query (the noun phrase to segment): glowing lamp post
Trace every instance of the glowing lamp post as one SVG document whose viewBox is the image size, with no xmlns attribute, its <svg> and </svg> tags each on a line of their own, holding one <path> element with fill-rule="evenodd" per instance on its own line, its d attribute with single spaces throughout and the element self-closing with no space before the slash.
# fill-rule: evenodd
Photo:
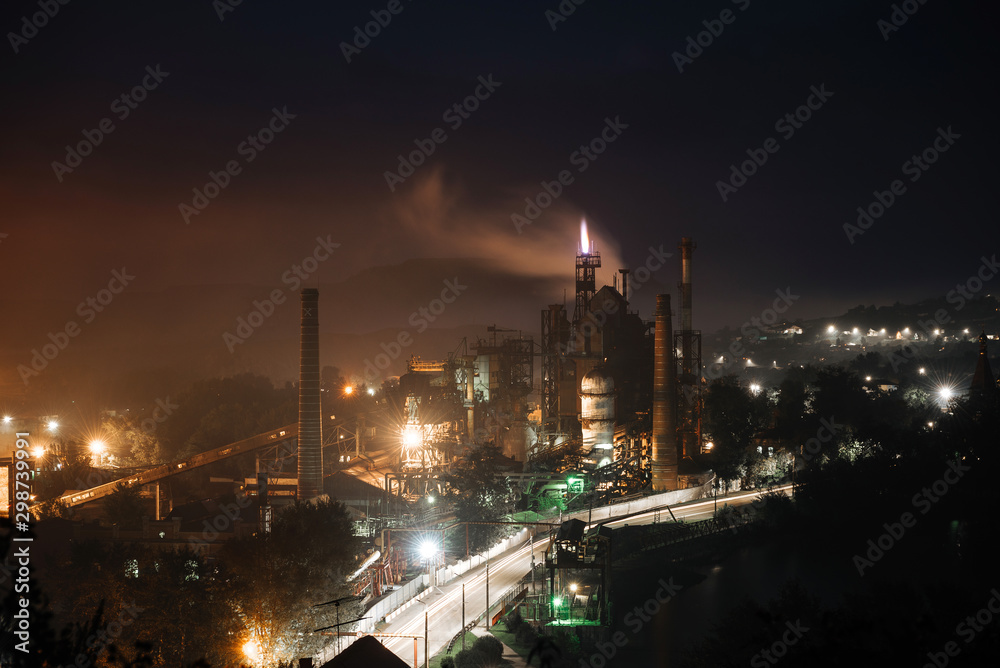
<svg viewBox="0 0 1000 668">
<path fill-rule="evenodd" d="M 441 552 L 437 541 L 433 539 L 424 539 L 419 546 L 419 551 L 420 557 L 428 563 L 428 573 L 430 586 L 436 586 L 436 581 L 435 581 L 437 557 Z"/>
<path fill-rule="evenodd" d="M 100 466 L 103 461 L 103 456 L 107 449 L 104 441 L 98 439 L 90 442 L 89 448 L 94 458 L 95 466 Z"/>
</svg>

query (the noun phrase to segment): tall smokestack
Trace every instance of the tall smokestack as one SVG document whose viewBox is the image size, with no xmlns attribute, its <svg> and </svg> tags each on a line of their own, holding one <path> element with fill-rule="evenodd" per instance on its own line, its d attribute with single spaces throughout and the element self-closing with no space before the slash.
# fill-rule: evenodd
<svg viewBox="0 0 1000 668">
<path fill-rule="evenodd" d="M 692 322 L 692 255 L 696 246 L 690 237 L 683 237 L 678 247 L 681 252 L 682 269 L 681 294 L 681 330 L 688 333 L 693 329 Z M 682 353 L 685 359 L 690 358 L 690 348 Z M 690 347 L 689 337 L 686 344 Z"/>
<path fill-rule="evenodd" d="M 299 396 L 298 463 L 298 500 L 313 500 L 323 492 L 322 432 L 320 390 L 318 304 L 318 289 L 308 288 L 301 291 L 301 332 Z"/>
<path fill-rule="evenodd" d="M 627 269 L 619 269 L 619 271 L 622 275 L 622 294 L 623 300 L 627 305 L 628 301 L 628 276 L 631 270 Z"/>
<path fill-rule="evenodd" d="M 680 422 L 682 426 L 680 436 L 680 453 L 682 457 L 690 457 L 697 453 L 700 430 L 697 425 L 696 408 L 692 403 L 693 391 L 697 384 L 694 365 L 697 356 L 700 368 L 700 337 L 699 341 L 699 355 L 694 354 L 694 337 L 692 321 L 692 255 L 696 246 L 690 237 L 683 237 L 678 247 L 681 253 L 681 282 L 679 286 L 681 291 L 681 337 L 680 384 L 685 390 L 686 400 L 683 404 Z"/>
<path fill-rule="evenodd" d="M 677 427 L 676 413 L 677 409 L 675 369 L 670 294 L 658 294 L 656 300 L 654 343 L 654 361 L 652 435 L 652 485 L 654 491 L 667 491 L 676 490 L 678 486 Z"/>
</svg>

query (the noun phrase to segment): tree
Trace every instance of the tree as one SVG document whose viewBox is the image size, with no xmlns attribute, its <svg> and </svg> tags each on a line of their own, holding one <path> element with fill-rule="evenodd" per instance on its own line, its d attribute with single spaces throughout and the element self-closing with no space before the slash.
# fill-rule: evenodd
<svg viewBox="0 0 1000 668">
<path fill-rule="evenodd" d="M 103 503 L 106 517 L 111 524 L 127 530 L 141 529 L 145 510 L 138 486 L 131 486 L 121 481 L 112 493 L 105 498 Z"/>
<path fill-rule="evenodd" d="M 507 460 L 503 455 L 500 447 L 491 443 L 472 446 L 464 458 L 456 465 L 454 473 L 448 478 L 449 486 L 448 497 L 454 502 L 456 516 L 459 521 L 477 521 L 481 522 L 498 521 L 515 511 L 517 496 L 516 490 L 503 475 Z M 487 547 L 507 532 L 502 526 L 474 525 L 469 527 L 470 551 L 478 551 Z"/>
<path fill-rule="evenodd" d="M 116 450 L 126 466 L 151 466 L 163 462 L 159 442 L 150 429 L 144 428 L 141 420 L 136 416 L 117 415 L 112 417 L 106 417 L 102 422 L 102 429 L 104 433 L 108 434 L 112 450 Z"/>
<path fill-rule="evenodd" d="M 315 605 L 349 595 L 346 577 L 355 564 L 356 542 L 346 510 L 340 503 L 319 500 L 316 504 L 296 502 L 276 518 L 272 532 L 230 541 L 224 545 L 219 558 L 220 578 L 225 584 L 225 600 L 238 625 L 226 650 L 236 652 L 247 640 L 255 640 L 263 655 L 282 661 L 317 653 L 326 640 L 312 631 L 335 624 L 335 611 L 331 605 L 316 609 Z M 349 606 L 340 606 L 341 622 L 351 618 L 357 611 Z"/>
<path fill-rule="evenodd" d="M 713 382 L 705 394 L 704 404 L 705 414 L 705 431 L 711 435 L 714 444 L 712 452 L 705 459 L 721 479 L 727 481 L 743 477 L 746 473 L 749 451 L 753 438 L 766 423 L 768 413 L 766 399 L 763 395 L 755 397 L 739 385 L 735 377 L 727 376 Z"/>
</svg>

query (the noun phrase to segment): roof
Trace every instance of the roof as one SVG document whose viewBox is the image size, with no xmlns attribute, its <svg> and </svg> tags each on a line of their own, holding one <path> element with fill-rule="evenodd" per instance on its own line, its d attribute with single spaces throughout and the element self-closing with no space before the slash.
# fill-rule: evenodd
<svg viewBox="0 0 1000 668">
<path fill-rule="evenodd" d="M 384 647 L 375 637 L 366 635 L 359 638 L 338 655 L 320 668 L 408 668 L 408 664 Z"/>
<path fill-rule="evenodd" d="M 562 523 L 557 531 L 556 541 L 564 541 L 581 542 L 586 524 L 582 520 L 576 519 L 571 519 Z"/>
</svg>

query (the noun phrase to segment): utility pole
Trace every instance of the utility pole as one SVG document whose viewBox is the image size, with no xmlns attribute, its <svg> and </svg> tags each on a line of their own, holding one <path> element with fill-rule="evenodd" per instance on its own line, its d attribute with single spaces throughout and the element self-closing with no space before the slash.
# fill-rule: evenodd
<svg viewBox="0 0 1000 668">
<path fill-rule="evenodd" d="M 466 641 L 465 637 L 466 633 L 465 630 L 466 626 L 465 617 L 465 584 L 463 581 L 462 588 L 462 646 L 463 652 L 466 648 Z"/>
<path fill-rule="evenodd" d="M 429 668 L 428 639 L 428 620 L 429 614 L 425 609 L 425 644 L 424 648 L 425 656 L 424 668 Z"/>
<path fill-rule="evenodd" d="M 486 579 L 486 629 L 489 630 L 490 628 L 490 617 L 489 612 L 490 608 L 489 589 L 489 551 L 487 551 Z"/>
</svg>

